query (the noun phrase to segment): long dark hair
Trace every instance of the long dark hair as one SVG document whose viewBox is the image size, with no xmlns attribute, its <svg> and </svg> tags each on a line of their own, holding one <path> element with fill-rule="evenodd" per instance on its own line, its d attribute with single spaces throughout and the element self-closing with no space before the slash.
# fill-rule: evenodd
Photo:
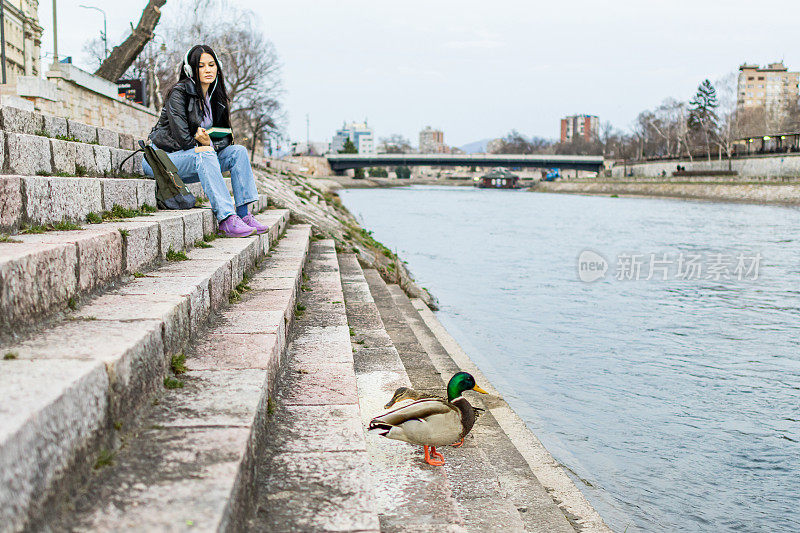
<svg viewBox="0 0 800 533">
<path fill-rule="evenodd" d="M 215 82 L 209 90 L 213 89 L 210 98 L 213 110 L 216 103 L 221 103 L 222 115 L 216 118 L 226 125 L 230 125 L 229 109 L 229 100 L 224 80 L 222 68 L 213 49 L 209 45 L 201 44 L 191 48 L 188 54 L 188 63 L 192 71 L 191 80 L 195 90 L 195 95 L 199 100 L 201 105 L 205 107 L 205 103 L 200 82 L 195 81 L 199 79 L 199 64 L 200 58 L 203 53 L 207 53 L 211 55 L 217 66 L 217 76 Z M 184 68 L 183 58 L 181 58 L 181 63 L 179 69 L 178 82 L 188 78 Z"/>
</svg>

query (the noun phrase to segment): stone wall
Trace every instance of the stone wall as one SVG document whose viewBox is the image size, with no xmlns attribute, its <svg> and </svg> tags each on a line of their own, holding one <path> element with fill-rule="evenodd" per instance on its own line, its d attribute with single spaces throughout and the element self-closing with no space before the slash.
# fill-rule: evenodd
<svg viewBox="0 0 800 533">
<path fill-rule="evenodd" d="M 275 159 L 267 158 L 266 161 L 270 168 L 274 168 L 280 171 L 288 171 L 305 174 L 313 177 L 330 176 L 334 174 L 326 158 L 313 156 L 298 156 L 285 159 Z"/>
<path fill-rule="evenodd" d="M 730 169 L 738 172 L 740 177 L 795 177 L 800 176 L 800 154 L 785 154 L 780 156 L 758 156 L 731 160 Z M 639 163 L 623 165 L 618 163 L 612 169 L 612 176 L 618 178 L 628 176 L 659 177 L 664 172 L 670 177 L 678 165 L 685 167 L 689 171 L 729 170 L 729 162 L 725 160 L 716 160 L 676 161 L 666 161 Z"/>
<path fill-rule="evenodd" d="M 47 81 L 37 77 L 19 77 L 14 88 L 8 87 L 6 91 L 13 90 L 17 95 L 32 101 L 35 110 L 42 113 L 73 120 L 87 124 L 133 135 L 137 139 L 145 139 L 159 117 L 154 110 L 118 97 L 116 84 L 90 74 L 68 64 L 63 64 L 56 70 L 52 70 L 47 73 Z"/>
<path fill-rule="evenodd" d="M 598 181 L 594 182 L 580 182 L 558 181 L 556 182 L 541 182 L 536 184 L 533 190 L 543 192 L 611 195 L 611 194 L 695 199 L 755 203 L 768 203 L 800 205 L 800 184 L 760 183 L 692 183 Z"/>
</svg>

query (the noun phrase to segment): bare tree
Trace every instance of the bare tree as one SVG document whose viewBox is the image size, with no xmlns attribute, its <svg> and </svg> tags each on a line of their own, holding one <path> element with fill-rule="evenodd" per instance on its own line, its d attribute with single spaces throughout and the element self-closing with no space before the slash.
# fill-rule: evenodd
<svg viewBox="0 0 800 533">
<path fill-rule="evenodd" d="M 649 153 L 649 145 L 651 138 L 651 129 L 650 125 L 653 119 L 653 113 L 650 111 L 642 111 L 637 117 L 632 127 L 633 137 L 636 143 L 636 159 L 644 159 L 646 153 Z"/>
<path fill-rule="evenodd" d="M 409 140 L 399 134 L 393 134 L 387 137 L 381 138 L 380 143 L 381 151 L 384 153 L 410 153 L 412 149 Z"/>
<path fill-rule="evenodd" d="M 614 134 L 614 129 L 613 124 L 609 121 L 603 121 L 600 123 L 599 140 L 602 145 L 603 149 L 603 155 L 608 155 L 608 149 L 609 149 L 611 140 Z"/>
<path fill-rule="evenodd" d="M 688 142 L 687 137 L 688 133 L 687 118 L 687 104 L 672 98 L 667 98 L 656 108 L 655 113 L 658 119 L 654 126 L 658 134 L 664 140 L 664 146 L 662 152 L 665 157 L 679 157 L 681 152 L 681 145 L 688 147 Z"/>
<path fill-rule="evenodd" d="M 266 97 L 262 98 L 256 98 L 237 110 L 237 119 L 243 130 L 247 135 L 246 140 L 251 152 L 251 162 L 254 161 L 255 156 L 259 143 L 263 145 L 270 134 L 275 134 L 280 128 L 279 118 L 283 118 L 280 103 L 276 100 Z"/>
<path fill-rule="evenodd" d="M 502 138 L 499 146 L 494 153 L 509 154 L 537 154 L 546 152 L 552 150 L 553 142 L 544 138 L 536 137 L 528 138 L 516 130 L 511 130 L 506 136 Z"/>
<path fill-rule="evenodd" d="M 84 43 L 82 50 L 90 68 L 96 69 L 99 68 L 105 58 L 105 46 L 103 40 L 98 37 L 89 40 Z"/>
<path fill-rule="evenodd" d="M 800 108 L 797 101 L 788 100 L 785 105 L 785 115 L 781 130 L 783 132 L 795 132 L 800 130 Z"/>
<path fill-rule="evenodd" d="M 740 122 L 743 116 L 739 111 L 738 100 L 738 74 L 733 72 L 716 81 L 715 84 L 719 100 L 719 106 L 718 110 L 719 122 L 717 141 L 720 147 L 720 156 L 721 158 L 723 150 L 729 161 L 734 152 L 735 143 L 742 135 L 741 126 Z"/>
<path fill-rule="evenodd" d="M 143 11 L 139 22 L 130 35 L 119 45 L 114 48 L 95 73 L 95 75 L 116 83 L 133 63 L 153 36 L 153 31 L 161 18 L 161 8 L 167 0 L 149 0 Z"/>
<path fill-rule="evenodd" d="M 257 17 L 252 11 L 240 8 L 228 0 L 181 0 L 174 4 L 175 11 L 171 11 L 159 28 L 158 32 L 130 66 L 128 74 L 132 78 L 147 79 L 152 102 L 159 108 L 166 94 L 176 82 L 186 51 L 196 44 L 210 45 L 217 54 L 225 78 L 230 104 L 231 119 L 235 130 L 247 138 L 247 146 L 253 146 L 268 136 L 276 138 L 275 130 L 283 127 L 285 120 L 279 101 L 282 95 L 280 62 L 272 42 L 264 35 Z"/>
</svg>

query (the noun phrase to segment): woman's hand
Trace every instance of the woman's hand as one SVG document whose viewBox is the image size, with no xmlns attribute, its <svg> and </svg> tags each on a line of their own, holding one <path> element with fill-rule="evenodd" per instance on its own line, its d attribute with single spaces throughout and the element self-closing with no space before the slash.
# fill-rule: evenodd
<svg viewBox="0 0 800 533">
<path fill-rule="evenodd" d="M 197 146 L 199 147 L 195 147 L 194 151 L 197 153 L 208 151 L 214 151 L 214 148 L 211 146 Z"/>
<path fill-rule="evenodd" d="M 211 141 L 210 137 L 204 128 L 198 127 L 197 131 L 194 137 L 197 142 L 198 142 L 203 146 L 211 146 Z"/>
</svg>

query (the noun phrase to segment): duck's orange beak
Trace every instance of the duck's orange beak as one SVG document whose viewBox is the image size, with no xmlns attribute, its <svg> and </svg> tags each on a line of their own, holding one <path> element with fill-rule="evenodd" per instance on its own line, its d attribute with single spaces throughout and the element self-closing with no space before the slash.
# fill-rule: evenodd
<svg viewBox="0 0 800 533">
<path fill-rule="evenodd" d="M 474 390 L 480 393 L 486 394 L 490 394 L 489 393 L 481 388 L 477 385 L 475 385 L 472 390 Z"/>
</svg>

